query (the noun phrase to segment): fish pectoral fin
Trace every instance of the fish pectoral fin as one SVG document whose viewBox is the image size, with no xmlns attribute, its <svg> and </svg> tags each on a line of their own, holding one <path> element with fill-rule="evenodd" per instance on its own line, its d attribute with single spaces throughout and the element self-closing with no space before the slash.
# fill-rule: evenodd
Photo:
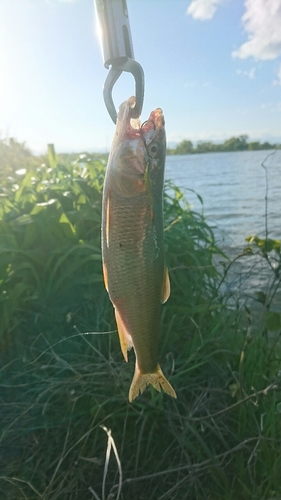
<svg viewBox="0 0 281 500">
<path fill-rule="evenodd" d="M 127 351 L 131 349 L 133 346 L 132 338 L 127 329 L 117 308 L 115 306 L 115 315 L 117 326 L 120 343 L 121 348 L 124 358 L 127 363 L 128 360 Z"/>
<path fill-rule="evenodd" d="M 158 364 L 154 373 L 147 373 L 143 374 L 140 370 L 136 361 L 135 372 L 131 386 L 129 392 L 129 402 L 131 402 L 140 394 L 144 391 L 147 385 L 152 385 L 157 391 L 161 392 L 161 389 L 172 397 L 177 398 L 176 394 L 173 388 L 165 377 L 161 369 L 159 364 Z"/>
<path fill-rule="evenodd" d="M 170 295 L 170 282 L 169 275 L 167 267 L 165 267 L 164 274 L 163 282 L 162 287 L 162 291 L 161 302 L 164 303 L 167 301 Z"/>
<path fill-rule="evenodd" d="M 103 266 L 103 272 L 104 284 L 107 291 L 108 293 L 108 277 L 107 268 L 105 264 L 103 262 L 102 268 Z"/>
</svg>

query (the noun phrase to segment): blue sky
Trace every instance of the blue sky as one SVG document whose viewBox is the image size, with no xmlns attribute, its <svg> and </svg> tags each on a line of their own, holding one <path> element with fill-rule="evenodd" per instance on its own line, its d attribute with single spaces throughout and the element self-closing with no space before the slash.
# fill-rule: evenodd
<svg viewBox="0 0 281 500">
<path fill-rule="evenodd" d="M 168 143 L 178 142 L 184 139 L 221 141 L 234 135 L 248 134 L 251 139 L 281 141 L 281 0 L 127 0 L 135 57 L 142 66 L 145 74 L 145 97 L 142 117 L 144 121 L 153 109 L 161 106 L 165 115 Z M 58 152 L 87 150 L 98 151 L 109 150 L 115 127 L 108 114 L 103 101 L 102 88 L 108 72 L 104 67 L 97 33 L 93 0 L 0 0 L 0 137 L 11 136 L 26 143 L 35 152 L 44 152 L 48 143 L 54 143 Z M 134 82 L 131 75 L 123 73 L 114 88 L 114 100 L 117 107 L 134 92 Z"/>
</svg>

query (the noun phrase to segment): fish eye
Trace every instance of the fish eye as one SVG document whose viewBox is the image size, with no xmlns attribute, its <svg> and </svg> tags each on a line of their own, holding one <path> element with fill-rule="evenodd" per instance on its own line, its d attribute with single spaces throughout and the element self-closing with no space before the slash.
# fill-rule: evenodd
<svg viewBox="0 0 281 500">
<path fill-rule="evenodd" d="M 156 143 L 153 143 L 148 146 L 148 151 L 151 156 L 154 157 L 157 155 L 159 149 Z"/>
</svg>

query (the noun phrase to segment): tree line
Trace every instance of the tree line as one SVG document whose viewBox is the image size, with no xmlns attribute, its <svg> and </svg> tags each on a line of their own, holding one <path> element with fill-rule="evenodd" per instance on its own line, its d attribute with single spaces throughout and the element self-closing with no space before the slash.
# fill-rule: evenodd
<svg viewBox="0 0 281 500">
<path fill-rule="evenodd" d="M 249 150 L 256 150 L 275 149 L 281 146 L 277 144 L 272 144 L 268 142 L 259 142 L 261 141 L 248 142 L 248 135 L 241 135 L 237 137 L 232 137 L 226 140 L 222 143 L 214 143 L 210 141 L 200 141 L 195 145 L 189 140 L 184 140 L 179 143 L 175 148 L 167 148 L 167 154 L 174 155 L 182 155 L 199 153 L 216 152 L 244 151 Z"/>
</svg>

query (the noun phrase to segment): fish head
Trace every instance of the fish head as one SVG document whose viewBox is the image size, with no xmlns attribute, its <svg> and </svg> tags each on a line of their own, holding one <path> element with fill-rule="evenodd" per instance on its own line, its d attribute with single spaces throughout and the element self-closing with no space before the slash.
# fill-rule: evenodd
<svg viewBox="0 0 281 500">
<path fill-rule="evenodd" d="M 141 131 L 142 138 L 146 151 L 146 183 L 148 183 L 150 189 L 156 196 L 158 194 L 162 196 L 164 177 L 164 173 L 166 153 L 166 143 L 165 122 L 163 113 L 161 108 L 157 108 L 151 112 L 147 121 L 142 124 Z"/>
<path fill-rule="evenodd" d="M 111 175 L 111 188 L 118 194 L 122 196 L 135 196 L 148 191 L 148 184 L 156 185 L 160 186 L 161 192 L 163 188 L 164 170 L 166 151 L 166 146 L 165 123 L 162 111 L 159 107 L 150 113 L 148 120 L 141 124 L 140 120 L 131 118 L 131 111 L 135 104 L 135 97 L 131 97 L 121 105 L 119 109 L 116 130 L 109 160 L 108 168 Z"/>
</svg>

